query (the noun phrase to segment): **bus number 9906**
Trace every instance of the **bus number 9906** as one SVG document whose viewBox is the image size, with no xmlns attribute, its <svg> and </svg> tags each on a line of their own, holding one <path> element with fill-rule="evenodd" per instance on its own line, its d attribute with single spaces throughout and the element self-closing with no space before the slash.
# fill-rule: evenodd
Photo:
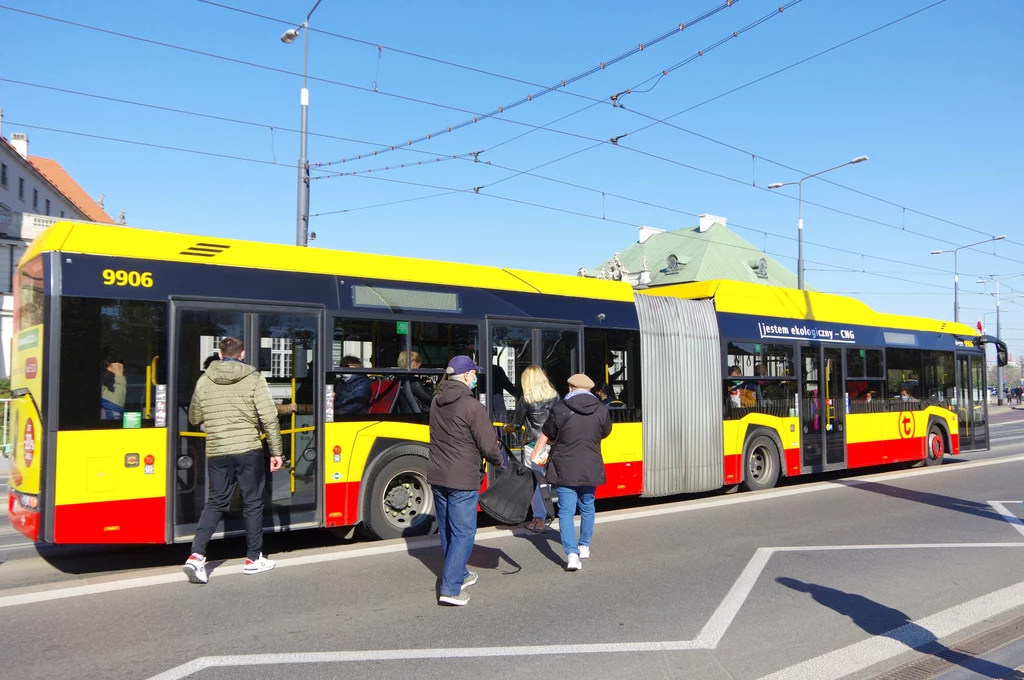
<svg viewBox="0 0 1024 680">
<path fill-rule="evenodd" d="M 153 287 L 153 280 L 151 272 L 143 272 L 119 270 L 105 269 L 102 274 L 104 285 L 111 286 L 119 286 L 140 287 L 149 288 Z"/>
</svg>

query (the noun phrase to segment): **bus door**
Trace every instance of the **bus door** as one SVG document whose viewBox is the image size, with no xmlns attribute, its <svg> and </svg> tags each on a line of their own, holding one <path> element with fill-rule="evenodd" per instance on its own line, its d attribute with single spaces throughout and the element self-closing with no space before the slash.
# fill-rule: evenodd
<svg viewBox="0 0 1024 680">
<path fill-rule="evenodd" d="M 987 399 L 986 362 L 984 356 L 958 353 L 956 358 L 957 362 L 957 389 L 956 410 L 958 417 L 960 451 L 983 450 L 989 448 L 989 438 L 987 412 Z"/>
<path fill-rule="evenodd" d="M 488 320 L 488 334 L 491 340 L 491 355 L 486 378 L 488 407 L 495 422 L 510 422 L 516 401 L 521 395 L 521 374 L 529 365 L 537 365 L 542 367 L 554 387 L 563 398 L 566 394 L 568 377 L 582 370 L 580 354 L 582 329 L 576 325 L 496 320 Z"/>
<path fill-rule="evenodd" d="M 846 404 L 845 399 L 845 375 L 842 349 L 837 347 L 804 345 L 800 347 L 801 387 L 802 466 L 801 473 L 845 468 L 847 464 L 845 433 Z"/>
<path fill-rule="evenodd" d="M 320 454 L 324 416 L 320 343 L 321 311 L 302 307 L 254 307 L 215 303 L 189 302 L 173 303 L 174 328 L 172 354 L 174 362 L 168 417 L 175 463 L 172 469 L 173 535 L 175 541 L 191 540 L 207 498 L 205 431 L 188 423 L 188 409 L 197 380 L 218 357 L 219 341 L 227 335 L 242 338 L 246 348 L 245 362 L 257 368 L 266 378 L 279 413 L 284 468 L 271 474 L 267 457 L 264 527 L 270 531 L 320 525 L 323 465 Z M 243 534 L 240 497 L 236 490 L 227 516 L 215 535 Z"/>
</svg>

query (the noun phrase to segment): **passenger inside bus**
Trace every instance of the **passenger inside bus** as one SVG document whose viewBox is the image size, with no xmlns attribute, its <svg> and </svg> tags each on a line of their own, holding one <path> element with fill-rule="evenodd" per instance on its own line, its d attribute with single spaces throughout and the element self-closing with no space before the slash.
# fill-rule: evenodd
<svg viewBox="0 0 1024 680">
<path fill-rule="evenodd" d="M 370 381 L 366 375 L 357 373 L 343 373 L 339 382 L 335 385 L 334 408 L 335 417 L 342 415 L 351 415 L 366 414 L 369 408 L 371 395 Z M 362 362 L 355 356 L 347 356 L 342 359 L 342 364 L 350 368 L 363 368 Z"/>
<path fill-rule="evenodd" d="M 101 402 L 101 420 L 108 421 L 120 420 L 123 416 L 127 393 L 127 381 L 124 375 L 124 367 L 122 363 L 115 361 L 102 361 L 100 398 Z"/>
</svg>

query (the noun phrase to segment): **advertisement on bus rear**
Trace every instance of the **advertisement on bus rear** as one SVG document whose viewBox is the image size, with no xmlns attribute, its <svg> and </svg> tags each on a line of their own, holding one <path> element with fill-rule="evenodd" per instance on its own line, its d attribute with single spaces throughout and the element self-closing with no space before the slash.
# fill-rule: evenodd
<svg viewBox="0 0 1024 680">
<path fill-rule="evenodd" d="M 42 399 L 44 330 L 43 325 L 36 325 L 23 330 L 14 338 L 12 352 L 11 388 L 15 395 L 11 402 L 10 424 L 12 469 L 11 474 L 11 486 L 22 494 L 38 495 L 40 488 L 40 457 L 42 450 L 43 427 L 37 408 Z M 27 393 L 20 393 L 26 389 Z"/>
</svg>

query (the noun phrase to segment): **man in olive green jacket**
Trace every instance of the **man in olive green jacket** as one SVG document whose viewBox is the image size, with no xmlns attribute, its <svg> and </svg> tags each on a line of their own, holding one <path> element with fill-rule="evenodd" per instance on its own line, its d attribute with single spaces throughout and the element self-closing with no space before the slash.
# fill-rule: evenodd
<svg viewBox="0 0 1024 680">
<path fill-rule="evenodd" d="M 220 361 L 212 363 L 198 381 L 189 409 L 189 420 L 194 425 L 203 424 L 206 436 L 208 500 L 199 521 L 192 545 L 192 554 L 182 569 L 192 583 L 206 584 L 208 580 L 206 569 L 206 546 L 228 507 L 236 484 L 240 487 L 247 538 L 247 557 L 243 573 L 254 574 L 273 569 L 276 564 L 262 555 L 263 492 L 265 477 L 264 457 L 259 431 L 261 424 L 271 451 L 271 473 L 283 466 L 281 437 L 277 411 L 265 378 L 256 368 L 244 363 L 245 353 L 242 340 L 227 336 L 220 343 Z"/>
</svg>

